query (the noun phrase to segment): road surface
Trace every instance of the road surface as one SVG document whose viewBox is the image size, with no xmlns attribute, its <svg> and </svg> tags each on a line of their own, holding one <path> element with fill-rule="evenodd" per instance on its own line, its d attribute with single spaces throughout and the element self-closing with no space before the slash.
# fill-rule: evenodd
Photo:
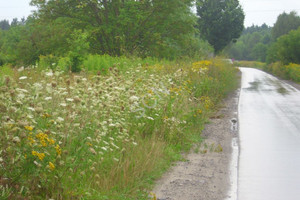
<svg viewBox="0 0 300 200">
<path fill-rule="evenodd" d="M 239 103 L 239 141 L 240 148 L 238 172 L 238 183 L 237 200 L 300 200 L 300 92 L 291 86 L 264 72 L 255 69 L 245 68 L 240 68 L 242 72 L 242 86 Z"/>
</svg>

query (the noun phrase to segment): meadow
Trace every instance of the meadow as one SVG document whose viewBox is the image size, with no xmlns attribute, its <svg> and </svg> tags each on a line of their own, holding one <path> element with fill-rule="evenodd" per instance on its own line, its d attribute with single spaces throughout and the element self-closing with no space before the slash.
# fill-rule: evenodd
<svg viewBox="0 0 300 200">
<path fill-rule="evenodd" d="M 173 162 L 182 158 L 181 153 L 190 149 L 193 144 L 201 141 L 201 132 L 212 114 L 220 105 L 221 98 L 237 87 L 237 70 L 231 65 L 219 59 L 197 61 L 192 63 L 187 61 L 177 62 L 159 61 L 151 59 L 129 59 L 90 55 L 83 63 L 81 73 L 71 73 L 58 65 L 62 63 L 53 63 L 54 68 L 41 63 L 27 68 L 13 68 L 6 66 L 0 67 L 0 147 L 0 199 L 51 199 L 55 200 L 82 199 L 148 199 L 153 183 Z"/>
</svg>

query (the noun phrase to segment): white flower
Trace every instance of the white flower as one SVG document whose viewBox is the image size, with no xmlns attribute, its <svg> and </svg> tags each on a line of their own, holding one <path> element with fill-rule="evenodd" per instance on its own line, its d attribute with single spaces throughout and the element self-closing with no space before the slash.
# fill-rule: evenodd
<svg viewBox="0 0 300 200">
<path fill-rule="evenodd" d="M 25 71 L 24 70 L 24 66 L 23 66 L 19 68 L 18 71 L 19 72 Z"/>
<path fill-rule="evenodd" d="M 3 162 L 3 158 L 1 156 L 0 159 L 0 163 Z"/>
<path fill-rule="evenodd" d="M 104 149 L 102 150 L 107 151 L 107 148 L 105 147 L 101 147 L 101 149 Z"/>
<path fill-rule="evenodd" d="M 19 143 L 20 142 L 20 138 L 18 137 L 14 137 L 13 140 L 14 143 Z"/>
<path fill-rule="evenodd" d="M 28 107 L 28 110 L 30 110 L 34 112 L 36 110 L 32 107 Z"/>
<path fill-rule="evenodd" d="M 45 100 L 47 101 L 52 100 L 52 97 L 46 97 Z"/>
<path fill-rule="evenodd" d="M 119 162 L 119 159 L 115 158 L 113 158 L 114 161 Z"/>
<path fill-rule="evenodd" d="M 61 103 L 60 106 L 65 107 L 68 105 L 65 103 Z"/>
<path fill-rule="evenodd" d="M 19 88 L 15 89 L 19 92 L 26 93 L 28 93 L 28 91 L 24 89 Z"/>
<path fill-rule="evenodd" d="M 147 119 L 149 119 L 153 121 L 155 119 L 153 118 L 148 116 Z"/>
<path fill-rule="evenodd" d="M 112 123 L 108 125 L 110 126 L 108 127 L 115 127 L 116 125 Z"/>
<path fill-rule="evenodd" d="M 44 74 L 47 75 L 45 76 L 52 77 L 53 76 L 53 72 L 51 71 Z"/>
<path fill-rule="evenodd" d="M 66 101 L 73 102 L 75 100 L 71 98 L 66 98 Z"/>
<path fill-rule="evenodd" d="M 61 117 L 58 117 L 57 120 L 59 122 L 63 122 L 65 120 Z"/>
<path fill-rule="evenodd" d="M 27 76 L 23 76 L 19 77 L 19 80 L 24 80 L 28 78 Z"/>
<path fill-rule="evenodd" d="M 139 100 L 139 97 L 135 96 L 132 96 L 128 99 L 132 102 L 134 102 Z"/>
<path fill-rule="evenodd" d="M 133 145 L 136 146 L 137 146 L 137 143 L 136 142 L 132 142 Z"/>
</svg>

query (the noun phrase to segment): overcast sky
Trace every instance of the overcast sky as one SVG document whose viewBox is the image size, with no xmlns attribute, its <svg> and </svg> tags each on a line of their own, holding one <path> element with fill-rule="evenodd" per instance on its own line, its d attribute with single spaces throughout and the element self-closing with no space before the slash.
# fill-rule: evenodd
<svg viewBox="0 0 300 200">
<path fill-rule="evenodd" d="M 240 0 L 240 4 L 241 4 L 244 10 L 246 15 L 245 22 L 246 27 L 253 25 L 251 24 L 257 25 L 261 25 L 265 23 L 271 27 L 276 22 L 277 16 L 285 11 L 289 13 L 290 11 L 295 10 L 299 16 L 300 10 L 300 0 Z M 29 6 L 30 0 L 0 0 L 0 20 L 7 19 L 11 21 L 14 17 L 20 18 L 28 16 L 34 8 Z"/>
</svg>

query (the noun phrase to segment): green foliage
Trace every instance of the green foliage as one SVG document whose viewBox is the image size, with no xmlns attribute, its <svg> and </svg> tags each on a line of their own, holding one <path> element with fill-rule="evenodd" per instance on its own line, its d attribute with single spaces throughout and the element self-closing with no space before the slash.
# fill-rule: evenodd
<svg viewBox="0 0 300 200">
<path fill-rule="evenodd" d="M 0 23 L 0 29 L 5 30 L 9 30 L 10 26 L 9 21 L 7 20 L 1 20 Z"/>
<path fill-rule="evenodd" d="M 278 38 L 276 42 L 271 46 L 268 52 L 268 61 L 269 63 L 279 61 L 286 65 L 286 64 L 293 63 L 300 64 L 300 27 L 296 30 L 290 31 L 289 33 Z"/>
<path fill-rule="evenodd" d="M 31 3 L 39 8 L 37 14 L 42 22 L 50 22 L 58 19 L 62 19 L 67 23 L 72 24 L 72 29 L 82 29 L 89 33 L 88 40 L 90 44 L 89 53 L 96 54 L 105 54 L 117 56 L 124 55 L 133 55 L 143 57 L 155 57 L 173 59 L 183 56 L 198 55 L 203 52 L 202 42 L 195 38 L 196 31 L 195 27 L 196 23 L 196 18 L 191 12 L 190 8 L 192 1 L 188 0 L 183 1 L 179 0 L 153 1 L 148 0 L 144 1 L 134 1 L 130 0 L 122 1 L 106 1 L 108 0 L 98 1 L 89 0 L 82 2 L 73 0 L 69 1 L 37 1 L 33 0 Z M 191 44 L 193 44 L 193 49 L 187 51 Z"/>
<path fill-rule="evenodd" d="M 208 40 L 208 42 L 215 48 L 215 52 L 219 52 L 227 46 L 233 39 L 237 39 L 241 35 L 243 28 L 244 19 L 245 15 L 240 5 L 238 0 L 226 0 L 222 1 L 216 0 L 197 0 L 197 15 L 199 16 L 198 23 L 198 27 L 200 31 L 201 36 Z"/>
<path fill-rule="evenodd" d="M 89 43 L 87 42 L 88 34 L 79 30 L 72 32 L 71 39 L 68 40 L 68 41 L 70 48 L 70 52 L 69 50 L 68 56 L 70 59 L 71 68 L 70 69 L 71 72 L 80 72 L 81 70 L 81 65 L 83 62 L 88 51 L 89 47 Z"/>
<path fill-rule="evenodd" d="M 229 57 L 236 58 L 234 59 L 241 60 L 247 60 L 251 61 L 255 60 L 257 61 L 264 62 L 266 61 L 267 53 L 267 49 L 268 49 L 271 42 L 271 27 L 269 27 L 265 24 L 261 25 L 263 26 L 254 26 L 249 27 L 244 30 L 242 35 L 237 41 L 237 42 L 232 44 L 225 50 Z"/>
<path fill-rule="evenodd" d="M 274 41 L 281 36 L 282 36 L 289 33 L 292 30 L 297 30 L 300 25 L 300 18 L 295 11 L 293 11 L 288 14 L 284 12 L 278 16 L 277 20 L 272 29 L 272 37 Z"/>
<path fill-rule="evenodd" d="M 49 68 L 53 70 L 54 68 L 55 70 L 58 63 L 58 58 L 54 56 L 51 54 L 50 54 L 46 56 L 42 56 L 42 54 L 39 58 L 38 67 L 44 69 L 49 69 Z"/>
</svg>

